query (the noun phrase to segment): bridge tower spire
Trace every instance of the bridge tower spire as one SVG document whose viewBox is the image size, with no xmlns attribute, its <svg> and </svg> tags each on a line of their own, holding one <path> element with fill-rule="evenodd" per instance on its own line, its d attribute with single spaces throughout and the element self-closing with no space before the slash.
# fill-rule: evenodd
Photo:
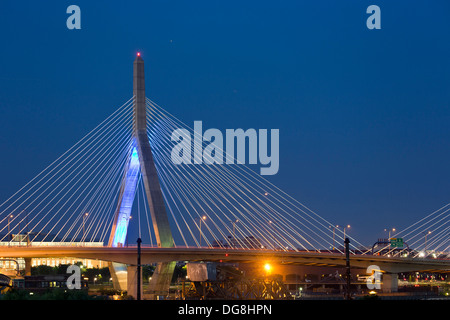
<svg viewBox="0 0 450 320">
<path fill-rule="evenodd" d="M 109 241 L 109 246 L 116 247 L 123 245 L 125 241 L 133 202 L 139 174 L 141 173 L 145 191 L 151 215 L 156 240 L 158 247 L 174 247 L 174 242 L 155 165 L 147 131 L 147 114 L 145 88 L 145 73 L 144 62 L 139 52 L 133 64 L 133 94 L 134 98 L 133 115 L 133 142 L 129 159 L 124 169 L 124 174 L 113 224 Z M 175 265 L 175 262 L 158 264 L 151 281 L 149 290 L 155 295 L 165 294 L 169 287 Z M 123 273 L 124 266 L 112 263 L 110 268 L 116 287 L 124 290 L 126 279 L 120 279 L 118 275 Z M 135 278 L 128 275 L 128 280 Z"/>
<path fill-rule="evenodd" d="M 135 97 L 134 110 L 134 138 L 136 142 L 141 172 L 144 185 L 153 223 L 156 240 L 159 247 L 173 247 L 174 243 L 162 193 L 160 186 L 159 180 L 154 162 L 147 131 L 146 103 L 145 88 L 144 62 L 139 53 L 134 62 L 133 92 Z"/>
</svg>

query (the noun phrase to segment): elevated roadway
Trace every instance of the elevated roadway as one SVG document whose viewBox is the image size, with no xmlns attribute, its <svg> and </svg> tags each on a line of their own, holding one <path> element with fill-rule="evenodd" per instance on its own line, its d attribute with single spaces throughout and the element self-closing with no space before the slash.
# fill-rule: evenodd
<svg viewBox="0 0 450 320">
<path fill-rule="evenodd" d="M 345 255 L 336 253 L 323 252 L 254 250 L 213 248 L 171 247 L 173 248 L 141 247 L 141 264 L 149 264 L 161 262 L 182 261 L 241 262 L 269 262 L 283 264 L 318 266 L 345 267 L 346 263 Z M 137 265 L 137 249 L 133 247 L 85 247 L 79 246 L 49 247 L 25 246 L 23 247 L 0 247 L 0 257 L 17 258 L 72 258 L 100 260 L 121 263 L 129 265 Z M 436 272 L 450 270 L 450 260 L 443 259 L 397 257 L 390 257 L 365 254 L 351 254 L 350 259 L 351 268 L 366 268 L 371 265 L 378 265 L 382 272 L 393 273 L 421 271 Z"/>
</svg>

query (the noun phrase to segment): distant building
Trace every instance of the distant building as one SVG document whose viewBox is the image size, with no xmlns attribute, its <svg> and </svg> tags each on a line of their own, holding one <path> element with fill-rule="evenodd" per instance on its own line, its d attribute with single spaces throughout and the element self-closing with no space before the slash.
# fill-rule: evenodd
<svg viewBox="0 0 450 320">
<path fill-rule="evenodd" d="M 17 288 L 22 288 L 34 292 L 41 292 L 57 288 L 67 289 L 67 280 L 70 275 L 39 275 L 35 276 L 26 276 L 22 278 L 18 278 L 13 280 L 13 285 Z M 80 279 L 81 289 L 88 290 L 88 284 L 86 280 Z"/>
<path fill-rule="evenodd" d="M 0 235 L 0 239 L 8 239 L 0 242 L 0 246 L 34 246 L 45 247 L 68 246 L 97 247 L 103 247 L 104 243 L 100 241 L 96 242 L 87 242 L 77 241 L 65 242 L 58 238 L 50 234 L 31 234 L 20 234 Z M 31 259 L 31 267 L 43 265 L 54 267 L 64 264 L 74 264 L 79 262 L 87 268 L 103 268 L 108 266 L 107 262 L 99 260 L 72 258 L 68 257 L 66 258 L 35 258 Z M 3 273 L 9 275 L 15 275 L 17 270 L 17 262 L 19 265 L 19 271 L 25 270 L 25 260 L 21 258 L 14 259 L 3 261 L 1 259 L 8 259 L 8 257 L 0 257 L 0 273 Z"/>
</svg>

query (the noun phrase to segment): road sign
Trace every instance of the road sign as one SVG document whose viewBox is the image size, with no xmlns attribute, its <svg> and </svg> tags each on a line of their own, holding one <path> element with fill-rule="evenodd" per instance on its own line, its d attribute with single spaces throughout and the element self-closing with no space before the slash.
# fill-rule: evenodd
<svg viewBox="0 0 450 320">
<path fill-rule="evenodd" d="M 403 248 L 404 243 L 403 242 L 403 238 L 391 238 L 390 241 L 390 246 L 396 248 Z"/>
</svg>

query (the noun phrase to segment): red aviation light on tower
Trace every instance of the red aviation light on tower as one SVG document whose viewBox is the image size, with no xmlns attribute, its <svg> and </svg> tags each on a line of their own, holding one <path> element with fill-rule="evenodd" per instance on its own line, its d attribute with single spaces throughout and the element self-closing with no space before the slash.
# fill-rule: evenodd
<svg viewBox="0 0 450 320">
<path fill-rule="evenodd" d="M 137 56 L 140 57 L 141 55 L 141 53 L 139 52 L 137 52 Z"/>
</svg>

